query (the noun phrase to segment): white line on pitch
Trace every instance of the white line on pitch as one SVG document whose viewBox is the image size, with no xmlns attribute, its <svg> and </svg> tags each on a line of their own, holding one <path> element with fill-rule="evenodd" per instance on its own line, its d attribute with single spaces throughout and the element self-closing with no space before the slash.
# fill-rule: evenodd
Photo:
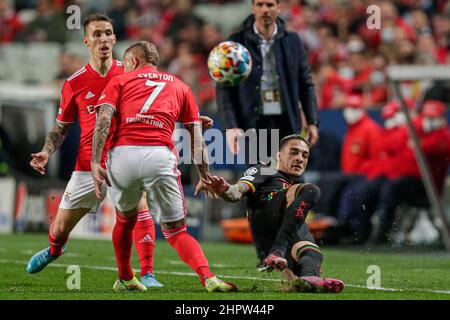
<svg viewBox="0 0 450 320">
<path fill-rule="evenodd" d="M 346 287 L 358 288 L 363 289 L 383 291 L 406 292 L 412 291 L 414 292 L 433 293 L 450 294 L 450 290 L 435 290 L 415 289 L 385 288 L 375 288 L 371 289 L 361 285 L 352 285 L 346 284 Z M 275 279 L 255 277 L 240 276 L 222 275 L 218 274 L 217 276 L 225 278 L 233 279 L 256 280 L 263 281 L 280 282 L 280 279 Z M 113 271 L 117 272 L 119 270 L 115 267 L 82 265 L 77 265 L 81 268 L 97 270 Z M 197 277 L 198 275 L 194 273 L 190 272 L 183 272 L 165 271 L 161 270 L 156 273 L 161 274 L 165 274 L 185 276 L 192 276 Z M 0 263 L 10 263 L 23 265 L 28 263 L 20 260 L 14 260 L 0 259 Z M 65 268 L 73 264 L 50 263 L 49 267 Z M 140 269 L 133 269 L 139 273 Z"/>
</svg>

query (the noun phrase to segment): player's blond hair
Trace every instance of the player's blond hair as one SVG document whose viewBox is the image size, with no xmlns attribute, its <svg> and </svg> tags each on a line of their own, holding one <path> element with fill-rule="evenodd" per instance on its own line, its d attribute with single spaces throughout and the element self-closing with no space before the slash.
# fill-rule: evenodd
<svg viewBox="0 0 450 320">
<path fill-rule="evenodd" d="M 138 48 L 142 53 L 142 55 L 146 62 L 151 64 L 154 66 L 158 66 L 160 58 L 159 55 L 158 51 L 155 45 L 154 44 L 147 41 L 138 41 L 130 46 L 130 47 L 126 49 L 125 54 L 136 48 Z"/>
</svg>

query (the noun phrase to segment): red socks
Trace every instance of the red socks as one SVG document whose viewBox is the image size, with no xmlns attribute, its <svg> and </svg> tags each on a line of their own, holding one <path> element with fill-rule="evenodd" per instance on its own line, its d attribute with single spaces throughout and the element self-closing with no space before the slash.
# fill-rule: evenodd
<svg viewBox="0 0 450 320">
<path fill-rule="evenodd" d="M 61 238 L 56 238 L 54 235 L 52 230 L 53 228 L 54 223 L 53 222 L 50 226 L 48 236 L 49 241 L 50 245 L 50 254 L 55 257 L 59 256 L 63 253 L 62 252 L 64 246 L 68 240 L 68 236 Z"/>
<path fill-rule="evenodd" d="M 131 266 L 132 245 L 133 239 L 132 233 L 136 223 L 137 217 L 131 219 L 127 219 L 120 215 L 116 213 L 116 223 L 113 230 L 112 236 L 112 240 L 114 247 L 117 265 L 119 270 L 119 279 L 127 281 L 133 279 L 133 272 Z"/>
<path fill-rule="evenodd" d="M 135 226 L 133 230 L 133 237 L 137 252 L 139 260 L 141 270 L 140 275 L 143 276 L 149 272 L 153 275 L 153 260 L 155 233 L 155 229 L 153 220 L 148 210 L 138 212 L 137 220 Z"/>
<path fill-rule="evenodd" d="M 199 244 L 193 237 L 188 234 L 186 225 L 175 229 L 167 230 L 162 229 L 163 234 L 172 247 L 174 247 L 182 261 L 189 265 L 200 277 L 203 286 L 205 282 L 205 277 L 209 278 L 215 275 L 210 271 L 209 267 L 208 262 Z"/>
</svg>

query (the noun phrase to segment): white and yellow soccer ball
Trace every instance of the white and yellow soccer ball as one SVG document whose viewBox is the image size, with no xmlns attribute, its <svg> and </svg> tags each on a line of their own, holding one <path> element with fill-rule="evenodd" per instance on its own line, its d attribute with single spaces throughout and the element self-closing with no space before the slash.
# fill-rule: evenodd
<svg viewBox="0 0 450 320">
<path fill-rule="evenodd" d="M 226 86 L 235 86 L 243 82 L 250 74 L 252 67 L 252 59 L 248 50 L 242 45 L 236 42 L 230 41 L 226 41 L 220 43 L 211 50 L 208 59 L 208 66 L 210 75 L 214 81 L 215 81 Z"/>
</svg>

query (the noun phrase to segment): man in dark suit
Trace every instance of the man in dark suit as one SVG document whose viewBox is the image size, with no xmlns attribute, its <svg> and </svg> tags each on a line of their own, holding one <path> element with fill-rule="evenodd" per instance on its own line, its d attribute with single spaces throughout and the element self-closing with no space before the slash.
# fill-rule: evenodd
<svg viewBox="0 0 450 320">
<path fill-rule="evenodd" d="M 227 40 L 238 42 L 248 48 L 253 60 L 253 66 L 249 77 L 242 83 L 237 86 L 229 87 L 217 84 L 217 99 L 222 128 L 227 130 L 227 143 L 233 153 L 239 153 L 237 138 L 243 135 L 243 131 L 250 129 L 279 129 L 279 139 L 273 139 L 278 142 L 282 137 L 295 133 L 299 133 L 302 129 L 301 110 L 304 112 L 307 125 L 304 129 L 312 146 L 318 141 L 318 130 L 317 103 L 306 50 L 302 40 L 296 33 L 286 31 L 284 21 L 278 17 L 281 9 L 279 0 L 252 0 L 252 14 L 245 19 L 238 32 L 231 34 Z M 273 150 L 270 154 L 274 155 L 277 150 Z M 270 137 L 267 145 L 270 149 Z M 262 152 L 258 152 L 258 161 Z"/>
</svg>

